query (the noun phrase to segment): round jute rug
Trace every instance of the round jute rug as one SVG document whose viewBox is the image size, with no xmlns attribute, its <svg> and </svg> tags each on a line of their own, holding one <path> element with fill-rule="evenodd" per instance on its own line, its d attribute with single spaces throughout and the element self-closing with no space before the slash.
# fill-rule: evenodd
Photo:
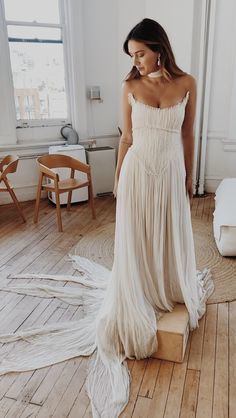
<svg viewBox="0 0 236 418">
<path fill-rule="evenodd" d="M 201 270 L 206 267 L 211 269 L 212 274 L 215 286 L 215 290 L 211 297 L 209 298 L 208 303 L 216 303 L 236 300 L 236 257 L 222 257 L 219 253 L 215 244 L 211 223 L 195 217 L 192 221 L 194 236 L 197 264 L 197 268 Z M 90 232 L 80 240 L 75 249 L 75 253 L 90 259 L 99 263 L 110 269 L 111 269 L 113 261 L 114 241 L 115 223 L 109 223 Z"/>
</svg>

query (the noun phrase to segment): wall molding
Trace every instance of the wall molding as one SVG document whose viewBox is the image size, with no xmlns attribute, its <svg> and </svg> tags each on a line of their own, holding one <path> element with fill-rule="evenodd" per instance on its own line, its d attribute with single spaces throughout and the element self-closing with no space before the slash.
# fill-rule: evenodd
<svg viewBox="0 0 236 418">
<path fill-rule="evenodd" d="M 223 143 L 227 145 L 236 145 L 236 137 L 235 139 L 233 138 L 229 139 L 222 140 Z"/>
<path fill-rule="evenodd" d="M 213 142 L 213 141 L 222 143 L 223 147 L 223 151 L 229 152 L 234 151 L 232 152 L 236 152 L 236 138 L 234 139 L 225 139 L 225 137 L 221 135 L 219 134 L 221 133 L 212 133 L 210 137 L 208 134 L 208 142 Z"/>
<path fill-rule="evenodd" d="M 49 146 L 64 145 L 66 144 L 66 141 L 62 140 L 57 140 L 53 141 L 41 142 L 21 143 L 6 145 L 1 145 L 0 148 L 0 153 L 3 154 L 10 153 L 8 152 L 14 151 L 18 152 L 37 149 L 48 149 Z M 110 134 L 108 134 L 96 136 L 82 140 L 80 140 L 78 144 L 82 145 L 86 145 L 89 141 L 94 140 L 98 143 L 101 143 L 105 141 L 108 143 L 105 145 L 109 145 L 108 140 L 111 144 L 111 147 L 115 142 L 116 146 L 119 138 L 118 134 L 114 133 Z M 35 155 L 37 155 L 37 152 L 35 152 Z M 21 156 L 19 153 L 19 157 Z"/>
<path fill-rule="evenodd" d="M 226 140 L 226 139 L 228 135 L 228 133 L 224 131 L 208 131 L 207 138 L 209 140 L 218 140 L 223 141 L 221 140 Z"/>
<path fill-rule="evenodd" d="M 66 143 L 66 141 L 50 141 L 50 142 L 30 143 L 19 144 L 3 145 L 0 146 L 0 153 L 6 153 L 6 150 L 9 154 L 9 151 L 16 151 L 27 150 L 38 149 L 47 148 L 52 145 L 62 145 Z"/>
<path fill-rule="evenodd" d="M 226 152 L 236 152 L 236 141 L 235 144 L 226 144 L 223 146 L 223 150 Z"/>
</svg>

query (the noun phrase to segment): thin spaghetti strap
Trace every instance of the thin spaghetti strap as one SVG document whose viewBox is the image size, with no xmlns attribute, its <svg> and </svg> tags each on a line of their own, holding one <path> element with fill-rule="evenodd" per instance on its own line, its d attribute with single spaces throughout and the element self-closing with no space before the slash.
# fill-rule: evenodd
<svg viewBox="0 0 236 418">
<path fill-rule="evenodd" d="M 133 94 L 130 92 L 128 94 L 128 101 L 131 106 L 132 106 L 135 101 Z"/>
<path fill-rule="evenodd" d="M 187 104 L 190 94 L 189 90 L 188 90 L 185 96 L 184 101 L 186 101 Z"/>
</svg>

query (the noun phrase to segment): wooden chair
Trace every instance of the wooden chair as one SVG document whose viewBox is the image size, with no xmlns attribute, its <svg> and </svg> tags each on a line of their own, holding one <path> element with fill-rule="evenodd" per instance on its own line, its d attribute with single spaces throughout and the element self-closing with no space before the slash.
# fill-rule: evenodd
<svg viewBox="0 0 236 418">
<path fill-rule="evenodd" d="M 13 187 L 9 181 L 7 175 L 11 173 L 15 173 L 17 169 L 19 157 L 12 155 L 6 155 L 8 156 L 4 157 L 0 163 L 0 192 L 9 192 L 16 207 L 18 212 L 22 218 L 23 222 L 26 222 L 26 220 L 23 213 L 21 208 L 20 207 L 18 200 L 13 189 Z"/>
<path fill-rule="evenodd" d="M 39 165 L 40 174 L 39 175 L 38 189 L 37 193 L 34 217 L 34 222 L 37 223 L 39 214 L 39 205 L 42 190 L 55 193 L 58 228 L 59 232 L 62 232 L 62 225 L 60 205 L 60 194 L 68 191 L 67 210 L 70 210 L 72 194 L 72 191 L 84 187 L 88 187 L 89 199 L 93 219 L 96 219 L 94 204 L 92 183 L 90 166 L 81 162 L 78 160 L 66 155 L 50 154 L 38 158 L 37 161 Z M 70 177 L 62 180 L 59 179 L 59 175 L 52 169 L 57 168 L 70 168 Z M 76 170 L 87 174 L 87 179 L 83 181 L 79 179 L 75 179 L 74 176 Z M 49 179 L 52 181 L 43 184 L 44 177 Z"/>
</svg>

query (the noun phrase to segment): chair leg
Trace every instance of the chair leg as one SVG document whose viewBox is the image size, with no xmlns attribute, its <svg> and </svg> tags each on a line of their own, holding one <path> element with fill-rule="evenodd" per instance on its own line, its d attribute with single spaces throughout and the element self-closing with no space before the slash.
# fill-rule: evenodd
<svg viewBox="0 0 236 418">
<path fill-rule="evenodd" d="M 34 217 L 34 223 L 38 223 L 39 211 L 39 207 L 41 195 L 42 184 L 43 180 L 43 176 L 42 172 L 40 172 L 39 177 L 39 179 L 37 193 L 35 206 Z"/>
<path fill-rule="evenodd" d="M 55 181 L 55 189 L 56 203 L 57 219 L 58 227 L 58 231 L 61 232 L 63 231 L 62 227 L 61 212 L 60 203 L 60 199 L 58 187 L 57 183 Z"/>
<path fill-rule="evenodd" d="M 71 205 L 72 194 L 72 190 L 68 192 L 67 208 L 68 211 L 70 211 Z"/>
<path fill-rule="evenodd" d="M 26 220 L 23 213 L 21 208 L 20 207 L 18 200 L 15 194 L 13 189 L 11 189 L 8 185 L 7 187 L 9 192 L 18 211 L 18 212 L 20 215 L 24 223 L 25 221 L 26 223 Z"/>
<path fill-rule="evenodd" d="M 92 184 L 91 181 L 89 187 L 88 185 L 89 201 L 92 212 L 92 215 L 93 219 L 96 219 L 96 216 L 94 203 L 93 190 Z"/>
<path fill-rule="evenodd" d="M 71 204 L 72 195 L 72 191 L 71 189 L 68 193 L 67 208 L 68 212 L 70 210 Z M 71 174 L 70 178 L 73 179 L 74 179 L 75 171 L 72 167 L 71 170 Z"/>
</svg>

